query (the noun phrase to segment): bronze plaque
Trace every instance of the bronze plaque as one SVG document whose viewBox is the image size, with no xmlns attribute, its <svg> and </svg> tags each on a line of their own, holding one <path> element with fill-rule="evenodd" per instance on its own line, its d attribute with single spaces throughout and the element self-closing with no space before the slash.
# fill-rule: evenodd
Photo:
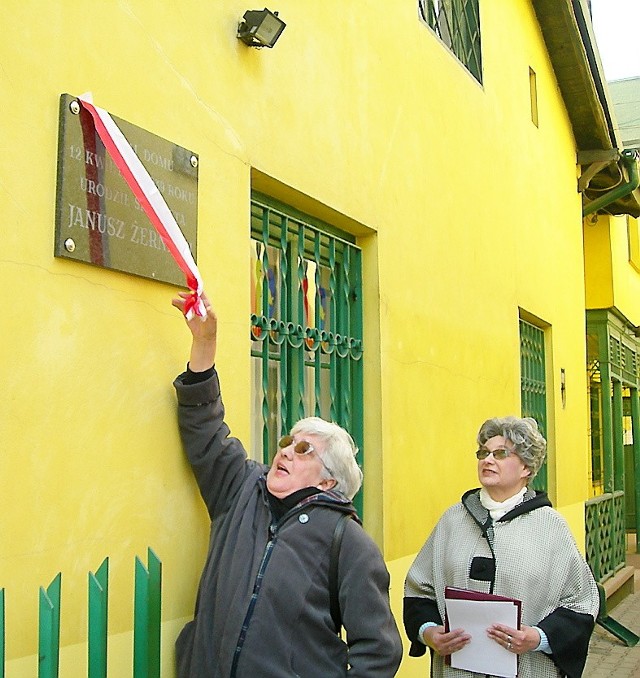
<svg viewBox="0 0 640 678">
<path fill-rule="evenodd" d="M 95 129 L 91 114 L 77 103 L 77 98 L 64 93 L 60 98 L 55 235 L 55 255 L 185 287 L 185 277 L 106 150 Z M 198 159 L 195 153 L 119 118 L 111 116 L 152 178 L 172 213 L 190 247 L 192 255 L 196 260 Z"/>
</svg>

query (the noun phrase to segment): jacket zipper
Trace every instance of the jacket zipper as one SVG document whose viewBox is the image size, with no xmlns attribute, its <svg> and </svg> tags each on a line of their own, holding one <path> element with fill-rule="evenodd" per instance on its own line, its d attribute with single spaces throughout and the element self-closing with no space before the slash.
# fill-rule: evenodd
<svg viewBox="0 0 640 678">
<path fill-rule="evenodd" d="M 493 531 L 493 521 L 492 521 L 489 513 L 487 511 L 487 520 L 484 524 L 480 522 L 468 507 L 463 502 L 463 506 L 480 529 L 482 535 L 486 541 L 489 547 L 494 565 L 492 578 L 490 582 L 490 586 L 489 593 L 492 594 L 494 590 L 496 574 L 497 563 L 492 541 L 489 535 L 489 530 Z"/>
<path fill-rule="evenodd" d="M 297 506 L 289 511 L 275 524 L 271 524 L 269 529 L 272 538 L 267 542 L 256 578 L 250 602 L 242 625 L 241 630 L 236 646 L 230 673 L 230 678 L 236 678 L 237 667 L 240 655 L 261 587 L 264 575 L 275 545 L 280 527 L 293 516 L 301 512 L 314 502 L 309 502 L 306 504 Z"/>
<path fill-rule="evenodd" d="M 258 595 L 263 581 L 265 571 L 274 548 L 277 538 L 277 531 L 274 525 L 270 526 L 271 539 L 267 542 L 255 581 L 253 590 L 249 605 L 242 626 L 235 650 L 229 678 L 235 678 L 240 655 L 246 636 L 254 609 L 257 602 Z"/>
</svg>

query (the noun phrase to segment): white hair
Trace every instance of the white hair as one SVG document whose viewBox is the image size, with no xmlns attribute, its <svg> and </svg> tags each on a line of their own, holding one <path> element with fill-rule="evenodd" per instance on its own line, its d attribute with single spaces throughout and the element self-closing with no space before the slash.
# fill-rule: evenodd
<svg viewBox="0 0 640 678">
<path fill-rule="evenodd" d="M 332 473 L 323 468 L 323 479 L 333 478 L 336 482 L 334 489 L 340 492 L 351 501 L 362 485 L 363 474 L 356 460 L 358 449 L 349 433 L 337 424 L 317 417 L 309 417 L 300 420 L 292 428 L 291 435 L 306 434 L 317 436 L 324 444 L 323 452 L 317 452 L 326 466 Z"/>
</svg>

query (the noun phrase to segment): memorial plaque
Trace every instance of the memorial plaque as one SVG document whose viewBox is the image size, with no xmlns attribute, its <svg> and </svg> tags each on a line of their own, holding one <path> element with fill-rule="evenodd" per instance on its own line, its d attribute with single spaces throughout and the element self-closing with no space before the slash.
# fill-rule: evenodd
<svg viewBox="0 0 640 678">
<path fill-rule="evenodd" d="M 60 96 L 55 238 L 55 255 L 185 287 L 184 275 L 122 176 L 96 132 L 91 115 L 69 93 Z M 111 116 L 154 181 L 182 232 L 196 261 L 198 157 L 195 153 L 119 118 Z"/>
</svg>

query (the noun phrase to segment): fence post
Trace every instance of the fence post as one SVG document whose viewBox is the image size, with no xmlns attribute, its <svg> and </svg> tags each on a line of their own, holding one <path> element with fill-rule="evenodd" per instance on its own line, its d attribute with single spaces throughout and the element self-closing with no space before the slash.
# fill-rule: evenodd
<svg viewBox="0 0 640 678">
<path fill-rule="evenodd" d="M 59 666 L 60 618 L 61 572 L 57 574 L 46 591 L 40 586 L 39 607 L 39 678 L 58 678 Z"/>
<path fill-rule="evenodd" d="M 88 581 L 88 678 L 107 678 L 107 644 L 108 622 L 108 583 L 109 567 L 108 558 L 105 559 L 95 574 L 89 571 Z"/>
<path fill-rule="evenodd" d="M 0 588 L 0 678 L 5 678 L 5 590 Z"/>
<path fill-rule="evenodd" d="M 161 562 L 150 547 L 148 553 L 148 570 L 136 556 L 135 564 L 135 594 L 134 617 L 134 678 L 159 678 L 160 673 L 161 591 Z"/>
</svg>

